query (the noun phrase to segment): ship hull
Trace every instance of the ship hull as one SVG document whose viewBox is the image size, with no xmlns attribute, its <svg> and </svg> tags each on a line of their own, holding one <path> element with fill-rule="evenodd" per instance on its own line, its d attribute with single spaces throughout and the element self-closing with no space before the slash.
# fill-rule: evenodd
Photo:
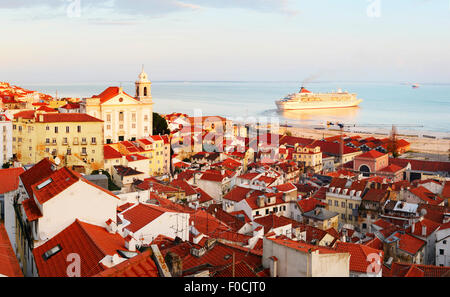
<svg viewBox="0 0 450 297">
<path fill-rule="evenodd" d="M 294 110 L 301 110 L 324 109 L 333 109 L 342 108 L 355 107 L 359 105 L 362 101 L 362 99 L 356 99 L 358 100 L 353 100 L 349 102 L 292 102 L 285 102 L 277 101 L 275 102 L 277 107 L 279 111 Z"/>
</svg>

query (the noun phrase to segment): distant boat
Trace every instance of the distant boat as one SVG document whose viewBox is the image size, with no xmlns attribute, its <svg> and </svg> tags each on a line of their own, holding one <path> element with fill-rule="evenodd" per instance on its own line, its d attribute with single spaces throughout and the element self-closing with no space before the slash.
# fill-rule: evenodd
<svg viewBox="0 0 450 297">
<path fill-rule="evenodd" d="M 418 84 L 414 84 L 413 83 L 412 88 L 419 88 L 420 85 Z"/>
</svg>

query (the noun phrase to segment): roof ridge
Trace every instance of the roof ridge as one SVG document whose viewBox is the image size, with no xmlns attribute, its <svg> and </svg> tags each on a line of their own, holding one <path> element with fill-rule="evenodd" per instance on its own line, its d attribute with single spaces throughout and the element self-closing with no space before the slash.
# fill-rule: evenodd
<svg viewBox="0 0 450 297">
<path fill-rule="evenodd" d="M 90 224 L 82 221 L 77 218 L 76 220 L 75 218 L 75 222 L 80 228 L 83 232 L 89 239 L 93 245 L 97 248 L 98 251 L 102 253 L 104 257 L 108 254 L 96 243 L 96 242 L 91 236 L 90 234 L 83 225 L 84 224 Z M 100 226 L 96 226 L 101 228 L 103 228 Z M 105 230 L 106 232 L 106 229 Z"/>
</svg>

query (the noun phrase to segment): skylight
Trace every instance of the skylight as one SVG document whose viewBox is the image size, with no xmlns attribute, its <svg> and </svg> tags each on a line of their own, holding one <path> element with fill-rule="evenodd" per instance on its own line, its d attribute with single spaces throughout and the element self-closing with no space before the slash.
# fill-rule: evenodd
<svg viewBox="0 0 450 297">
<path fill-rule="evenodd" d="M 62 250 L 61 246 L 58 243 L 58 245 L 45 252 L 43 255 L 44 260 L 47 260 Z"/>
<path fill-rule="evenodd" d="M 49 184 L 53 181 L 50 177 L 49 179 L 46 180 L 37 186 L 38 191 L 39 190 L 43 188 Z"/>
</svg>

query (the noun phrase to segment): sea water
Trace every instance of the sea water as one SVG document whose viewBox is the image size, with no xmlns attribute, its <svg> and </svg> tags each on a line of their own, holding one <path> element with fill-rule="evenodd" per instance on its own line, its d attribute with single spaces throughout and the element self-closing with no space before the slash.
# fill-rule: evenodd
<svg viewBox="0 0 450 297">
<path fill-rule="evenodd" d="M 280 124 L 288 124 L 312 126 L 322 125 L 327 122 L 339 122 L 349 125 L 354 125 L 361 130 L 390 128 L 394 123 L 399 131 L 422 131 L 422 133 L 439 133 L 441 137 L 450 134 L 450 85 L 424 84 L 417 88 L 412 88 L 410 84 L 392 83 L 321 82 L 308 83 L 305 87 L 312 92 L 331 92 L 340 89 L 356 94 L 363 102 L 356 108 L 345 108 L 333 110 L 319 110 L 278 112 L 274 102 L 288 94 L 298 92 L 301 86 L 299 82 L 184 82 L 153 81 L 152 86 L 152 95 L 154 103 L 154 111 L 162 114 L 176 112 L 185 113 L 192 116 L 200 113 L 204 116 L 212 116 L 216 115 L 234 118 L 274 118 L 279 120 Z M 117 86 L 117 83 L 106 83 L 94 84 L 23 85 L 23 87 L 52 95 L 58 92 L 58 97 L 89 97 L 99 94 L 109 86 Z M 132 96 L 135 94 L 134 83 L 122 83 L 123 90 Z"/>
</svg>

